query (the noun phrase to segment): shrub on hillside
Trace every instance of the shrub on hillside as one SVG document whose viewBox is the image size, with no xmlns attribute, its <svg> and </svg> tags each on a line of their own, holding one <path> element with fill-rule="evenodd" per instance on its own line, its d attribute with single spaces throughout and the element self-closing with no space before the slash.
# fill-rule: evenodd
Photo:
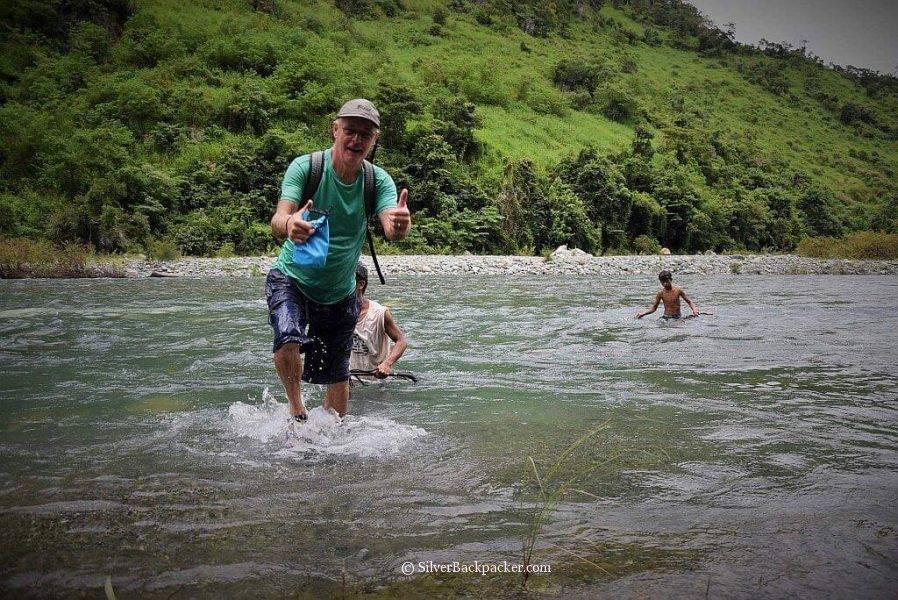
<svg viewBox="0 0 898 600">
<path fill-rule="evenodd" d="M 546 88 L 539 86 L 527 89 L 523 99 L 526 104 L 537 113 L 542 114 L 560 116 L 565 116 L 569 111 L 568 101 L 563 94 L 553 88 Z"/>
<path fill-rule="evenodd" d="M 778 96 L 786 94 L 789 90 L 789 83 L 783 72 L 782 65 L 777 62 L 762 61 L 751 65 L 747 70 L 747 79 L 768 91 Z"/>
<path fill-rule="evenodd" d="M 64 205 L 67 201 L 62 197 L 46 191 L 41 192 L 28 188 L 18 191 L 0 193 L 0 235 L 12 238 L 20 237 L 34 239 L 45 237 L 49 231 L 48 216 Z"/>
<path fill-rule="evenodd" d="M 582 151 L 574 158 L 562 161 L 556 168 L 557 173 L 561 178 L 583 202 L 591 221 L 608 229 L 625 229 L 629 221 L 633 202 L 633 196 L 617 166 L 606 157 L 600 157 L 594 148 L 589 148 Z"/>
<path fill-rule="evenodd" d="M 352 17 L 363 18 L 372 16 L 374 13 L 374 2 L 371 0 L 334 0 L 334 6 L 346 15 Z"/>
<path fill-rule="evenodd" d="M 279 58 L 277 49 L 272 43 L 257 36 L 219 36 L 208 41 L 201 51 L 207 62 L 212 67 L 217 67 L 223 70 L 241 72 L 251 71 L 260 76 L 266 77 L 272 74 L 277 67 Z"/>
<path fill-rule="evenodd" d="M 176 243 L 173 239 L 167 238 L 152 239 L 147 242 L 146 247 L 146 254 L 148 258 L 152 260 L 171 261 L 180 258 L 180 252 Z"/>
<path fill-rule="evenodd" d="M 114 48 L 113 57 L 121 61 L 137 67 L 151 68 L 164 61 L 175 57 L 184 55 L 187 51 L 187 46 L 181 39 L 177 31 L 165 26 L 152 14 L 144 12 L 138 13 L 128 20 L 125 32 L 119 44 Z"/>
<path fill-rule="evenodd" d="M 164 100 L 166 105 L 167 121 L 175 125 L 193 128 L 192 139 L 197 140 L 204 130 L 215 121 L 216 117 L 223 113 L 225 104 L 229 101 L 229 90 L 221 88 L 198 87 L 190 78 L 173 83 L 172 89 L 165 91 Z M 216 106 L 216 99 L 220 105 Z"/>
<path fill-rule="evenodd" d="M 247 133 L 257 135 L 263 134 L 269 127 L 276 108 L 272 96 L 260 82 L 246 79 L 235 93 L 223 116 L 223 124 L 231 131 L 237 133 Z"/>
<path fill-rule="evenodd" d="M 96 180 L 126 165 L 130 161 L 135 143 L 133 133 L 120 123 L 115 121 L 109 121 L 91 128 L 77 129 L 65 138 L 58 139 L 56 145 L 48 149 L 44 155 L 37 181 L 44 188 L 57 190 L 71 197 L 88 192 Z"/>
<path fill-rule="evenodd" d="M 109 49 L 111 38 L 107 29 L 94 23 L 84 21 L 76 24 L 72 27 L 69 39 L 69 47 L 73 52 L 91 57 L 93 60 L 98 61 L 105 57 Z"/>
<path fill-rule="evenodd" d="M 891 260 L 898 259 L 898 234 L 889 234 L 878 232 L 863 231 L 850 234 L 841 240 L 841 247 L 844 255 L 851 258 Z"/>
<path fill-rule="evenodd" d="M 571 91 L 582 90 L 593 96 L 602 78 L 602 74 L 596 65 L 572 59 L 562 59 L 554 68 L 552 74 L 552 82 L 563 91 Z"/>
<path fill-rule="evenodd" d="M 0 278 L 86 277 L 124 277 L 121 269 L 111 266 L 96 266 L 96 257 L 90 248 L 79 244 L 66 244 L 60 247 L 56 246 L 45 240 L 9 239 L 0 238 Z"/>
<path fill-rule="evenodd" d="M 893 195 L 887 199 L 885 203 L 880 207 L 871 220 L 871 228 L 874 230 L 889 233 L 898 233 L 898 195 Z"/>
<path fill-rule="evenodd" d="M 238 254 L 246 255 L 263 254 L 277 247 L 278 241 L 272 234 L 269 222 L 255 222 L 247 227 L 242 229 L 236 247 Z"/>
<path fill-rule="evenodd" d="M 723 227 L 718 227 L 711 215 L 694 207 L 686 225 L 685 249 L 693 253 L 697 253 L 709 249 L 720 249 L 721 245 L 719 241 L 723 236 Z"/>
<path fill-rule="evenodd" d="M 809 232 L 815 236 L 840 237 L 844 230 L 844 226 L 837 214 L 838 208 L 834 195 L 829 190 L 821 189 L 812 189 L 805 193 L 797 202 L 797 207 L 801 214 L 802 219 Z"/>
<path fill-rule="evenodd" d="M 632 237 L 645 236 L 655 238 L 661 238 L 666 232 L 667 214 L 664 208 L 647 194 L 642 192 L 635 192 L 631 194 L 633 200 L 629 222 L 627 226 L 628 234 Z"/>
<path fill-rule="evenodd" d="M 634 251 L 640 254 L 645 254 L 649 255 L 658 254 L 661 249 L 660 243 L 654 238 L 647 235 L 640 235 L 634 239 L 632 246 Z"/>
<path fill-rule="evenodd" d="M 803 238 L 796 247 L 795 253 L 799 255 L 814 258 L 831 258 L 837 254 L 836 249 L 837 242 L 834 238 L 821 236 Z"/>
<path fill-rule="evenodd" d="M 20 85 L 6 92 L 14 99 L 31 106 L 47 109 L 55 107 L 66 100 L 70 95 L 84 87 L 97 67 L 90 58 L 79 54 L 67 55 L 43 55 L 36 57 L 36 64 L 20 75 Z"/>
<path fill-rule="evenodd" d="M 19 179 L 27 180 L 36 176 L 41 166 L 58 142 L 58 138 L 52 134 L 53 128 L 53 120 L 48 114 L 15 102 L 10 102 L 0 107 L 0 179 L 11 181 Z"/>
<path fill-rule="evenodd" d="M 208 256 L 219 247 L 219 241 L 222 236 L 220 229 L 208 216 L 203 210 L 198 210 L 178 219 L 178 223 L 174 227 L 174 235 L 179 251 L 185 254 L 193 256 Z"/>
<path fill-rule="evenodd" d="M 165 114 L 165 106 L 162 101 L 162 93 L 154 86 L 145 83 L 131 73 L 114 76 L 104 80 L 89 90 L 87 97 L 96 114 L 107 120 L 118 120 L 137 134 L 147 133 Z"/>
<path fill-rule="evenodd" d="M 386 126 L 380 130 L 379 143 L 383 147 L 395 150 L 401 150 L 405 148 L 407 139 L 406 128 L 408 122 L 419 117 L 422 108 L 410 86 L 401 85 L 382 81 L 375 95 L 374 101 L 381 115 L 381 121 Z"/>
<path fill-rule="evenodd" d="M 657 47 L 662 45 L 663 41 L 657 29 L 652 27 L 649 27 L 645 29 L 643 36 L 643 42 L 652 47 Z"/>
<path fill-rule="evenodd" d="M 889 234 L 878 232 L 863 231 L 853 233 L 842 239 L 837 239 L 825 236 L 804 238 L 798 245 L 795 251 L 799 255 L 818 258 L 833 258 L 837 257 L 859 259 L 886 260 L 893 260 L 898 259 L 898 234 Z"/>
<path fill-rule="evenodd" d="M 633 120 L 639 113 L 639 105 L 636 99 L 632 97 L 629 93 L 616 86 L 611 86 L 602 90 L 601 94 L 604 104 L 601 110 L 602 114 L 613 121 L 624 123 Z"/>
<path fill-rule="evenodd" d="M 839 116 L 841 122 L 845 124 L 864 123 L 872 125 L 876 125 L 876 120 L 871 111 L 865 107 L 852 102 L 846 102 L 841 108 Z"/>
</svg>

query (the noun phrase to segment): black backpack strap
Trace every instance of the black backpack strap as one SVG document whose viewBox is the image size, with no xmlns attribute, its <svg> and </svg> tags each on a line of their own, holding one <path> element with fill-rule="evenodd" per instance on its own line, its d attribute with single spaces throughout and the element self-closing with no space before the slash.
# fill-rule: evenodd
<svg viewBox="0 0 898 600">
<path fill-rule="evenodd" d="M 363 163 L 364 189 L 364 197 L 366 217 L 369 221 L 374 215 L 374 210 L 376 198 L 376 179 L 373 165 L 366 159 Z"/>
<path fill-rule="evenodd" d="M 304 206 L 305 202 L 312 198 L 317 191 L 319 185 L 322 177 L 323 169 L 323 151 L 316 151 L 311 154 L 310 161 L 310 170 L 306 179 L 302 197 L 300 199 L 300 207 Z"/>
<path fill-rule="evenodd" d="M 363 175 L 364 179 L 363 183 L 365 211 L 366 217 L 366 231 L 367 239 L 373 262 L 381 284 L 385 284 L 385 279 L 383 275 L 377 259 L 374 243 L 369 222 L 374 215 L 374 210 L 376 195 L 376 180 L 374 166 L 366 159 L 363 163 Z"/>
</svg>

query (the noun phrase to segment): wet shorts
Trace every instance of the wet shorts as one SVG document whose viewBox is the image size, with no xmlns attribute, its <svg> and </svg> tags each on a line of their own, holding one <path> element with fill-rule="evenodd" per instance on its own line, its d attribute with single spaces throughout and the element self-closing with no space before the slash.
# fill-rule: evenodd
<svg viewBox="0 0 898 600">
<path fill-rule="evenodd" d="M 678 315 L 674 316 L 675 315 L 670 315 L 664 314 L 661 318 L 665 320 L 680 320 L 683 318 L 682 315 Z"/>
<path fill-rule="evenodd" d="M 354 292 L 339 302 L 327 305 L 314 302 L 303 294 L 296 282 L 276 269 L 271 269 L 267 277 L 265 291 L 269 309 L 269 322 L 274 331 L 273 352 L 288 343 L 297 343 L 305 356 L 302 380 L 309 383 L 328 384 L 346 381 L 350 378 L 349 361 L 352 344 L 352 336 L 360 309 L 358 297 Z"/>
</svg>

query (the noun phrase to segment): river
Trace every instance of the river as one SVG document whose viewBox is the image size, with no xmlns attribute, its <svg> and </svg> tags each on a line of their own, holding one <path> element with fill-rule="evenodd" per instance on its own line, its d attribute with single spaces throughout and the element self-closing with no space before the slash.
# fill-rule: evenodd
<svg viewBox="0 0 898 600">
<path fill-rule="evenodd" d="M 569 482 L 568 492 L 551 500 L 536 533 L 532 561 L 552 568 L 527 580 L 529 594 L 571 597 L 894 597 L 898 584 L 898 282 L 895 276 L 713 276 L 677 278 L 707 315 L 674 324 L 632 315 L 648 306 L 656 288 L 652 277 L 393 277 L 387 287 L 371 284 L 370 296 L 390 306 L 411 344 L 399 367 L 417 372 L 421 380 L 353 387 L 349 418 L 341 425 L 317 407 L 298 438 L 286 431 L 286 402 L 271 362 L 271 340 L 260 278 L 0 281 L 0 570 L 4 595 L 101 596 L 106 579 L 121 597 L 319 596 L 378 592 L 389 598 L 447 590 L 514 597 L 523 581 L 519 574 L 402 574 L 404 562 L 418 572 L 439 565 L 518 565 L 523 535 L 541 506 L 534 466 L 547 493 Z M 307 387 L 307 404 L 320 407 L 323 390 Z"/>
</svg>

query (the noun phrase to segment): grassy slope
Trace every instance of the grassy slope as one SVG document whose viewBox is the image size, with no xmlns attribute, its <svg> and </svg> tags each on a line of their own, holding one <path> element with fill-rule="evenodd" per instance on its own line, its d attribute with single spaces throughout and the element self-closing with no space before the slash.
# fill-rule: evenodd
<svg viewBox="0 0 898 600">
<path fill-rule="evenodd" d="M 777 96 L 746 80 L 730 63 L 667 47 L 650 47 L 644 44 L 617 47 L 604 32 L 596 33 L 585 25 L 574 26 L 568 38 L 535 39 L 511 27 L 500 33 L 476 23 L 470 16 L 452 13 L 441 37 L 427 36 L 431 21 L 423 8 L 415 17 L 395 20 L 385 29 L 382 22 L 356 22 L 355 26 L 376 48 L 371 51 L 384 57 L 392 70 L 425 96 L 435 97 L 445 89 L 432 81 L 441 77 L 464 79 L 475 91 L 479 81 L 505 91 L 503 96 L 478 101 L 478 112 L 484 119 L 478 137 L 498 159 L 529 157 L 543 168 L 589 144 L 608 152 L 628 146 L 633 136 L 632 128 L 597 115 L 569 110 L 562 116 L 536 113 L 520 97 L 522 87 L 550 96 L 557 93 L 550 82 L 551 69 L 562 58 L 607 59 L 614 65 L 627 56 L 637 64 L 637 73 L 622 75 L 620 84 L 663 122 L 670 122 L 675 114 L 669 99 L 682 95 L 686 107 L 699 111 L 708 131 L 721 130 L 753 144 L 761 156 L 785 161 L 791 170 L 804 172 L 817 182 L 838 192 L 847 202 L 876 203 L 874 191 L 887 182 L 886 170 L 898 171 L 898 143 L 894 140 L 860 136 L 855 128 L 839 123 L 838 116 L 825 110 L 803 87 L 808 76 L 819 79 L 819 88 L 842 99 L 874 107 L 880 119 L 893 121 L 898 111 L 894 96 L 874 105 L 859 87 L 837 73 L 819 66 L 785 67 L 791 90 L 787 96 Z M 601 11 L 636 32 L 642 27 L 611 8 Z M 848 156 L 851 150 L 880 158 L 867 161 Z M 407 41 L 416 36 L 429 44 L 414 46 Z M 532 50 L 525 53 L 520 48 L 522 41 Z M 361 59 L 371 67 L 370 56 Z"/>
<path fill-rule="evenodd" d="M 681 110 L 687 114 L 693 126 L 709 133 L 716 131 L 750 143 L 756 161 L 783 160 L 788 171 L 801 171 L 862 212 L 881 201 L 880 190 L 887 189 L 898 170 L 898 142 L 880 133 L 861 135 L 856 127 L 844 125 L 804 88 L 808 77 L 817 80 L 816 88 L 870 108 L 881 121 L 898 131 L 898 97 L 870 99 L 859 86 L 834 71 L 808 64 L 789 66 L 780 60 L 791 86 L 788 94 L 777 97 L 745 79 L 735 68 L 736 61 L 755 62 L 758 57 L 707 58 L 686 50 L 616 42 L 608 29 L 596 30 L 589 22 L 575 23 L 565 37 L 532 38 L 508 22 L 490 28 L 477 23 L 472 15 L 450 12 L 439 36 L 430 35 L 433 8 L 443 4 L 437 0 L 404 0 L 408 10 L 393 19 L 348 21 L 327 2 L 280 0 L 278 17 L 252 12 L 242 0 L 188 3 L 175 0 L 139 0 L 137 19 L 152 15 L 163 28 L 177 29 L 198 54 L 206 43 L 231 37 L 265 40 L 282 49 L 280 62 L 312 63 L 319 69 L 337 73 L 343 95 L 373 95 L 380 81 L 401 83 L 413 90 L 427 109 L 437 97 L 461 93 L 474 101 L 484 124 L 476 134 L 487 150 L 477 169 L 488 178 L 499 173 L 506 159 L 528 157 L 542 170 L 589 144 L 609 152 L 629 147 L 634 123 L 618 124 L 602 116 L 569 109 L 570 99 L 551 84 L 551 69 L 562 59 L 603 60 L 617 69 L 626 58 L 636 64 L 635 73 L 621 73 L 613 84 L 635 99 L 656 124 L 669 125 Z M 152 86 L 163 89 L 185 88 L 215 106 L 227 106 L 234 88 L 245 79 L 243 73 L 227 71 L 210 80 L 196 66 L 197 58 L 186 56 L 150 69 L 130 70 Z M 144 148 L 145 159 L 167 170 L 182 171 L 197 160 L 214 161 L 233 145 L 235 135 L 224 131 L 218 137 L 183 146 L 171 157 Z M 282 116 L 274 118 L 273 127 L 286 132 L 299 151 L 327 143 L 327 121 L 316 127 Z M 642 32 L 642 26 L 607 6 L 601 12 L 632 31 Z M 275 76 L 262 81 L 274 95 L 279 93 Z M 100 68 L 104 78 L 116 63 L 114 47 L 111 62 Z M 655 139 L 656 146 L 664 146 L 663 133 Z M 71 102 L 84 102 L 79 91 Z M 673 108 L 675 99 L 682 103 L 682 109 Z"/>
<path fill-rule="evenodd" d="M 792 66 L 787 71 L 795 101 L 769 93 L 718 60 L 665 46 L 615 45 L 608 34 L 578 23 L 566 39 L 556 36 L 546 39 L 533 38 L 510 26 L 500 31 L 480 25 L 469 15 L 451 12 L 439 38 L 427 33 L 432 24 L 431 9 L 437 2 L 407 2 L 409 12 L 389 20 L 353 20 L 350 31 L 341 30 L 340 13 L 322 3 L 282 3 L 282 19 L 247 12 L 244 3 L 207 3 L 205 8 L 171 0 L 147 0 L 141 5 L 164 22 L 190 22 L 190 29 L 225 35 L 232 32 L 303 44 L 316 36 L 302 31 L 305 20 L 312 16 L 324 26 L 322 47 L 340 47 L 333 57 L 359 78 L 355 92 L 371 96 L 379 80 L 405 83 L 427 102 L 455 90 L 474 98 L 484 122 L 476 137 L 487 146 L 490 162 L 498 166 L 504 159 L 528 157 L 544 168 L 590 144 L 607 152 L 627 147 L 634 134 L 630 125 L 616 123 L 602 116 L 568 109 L 562 115 L 537 113 L 526 103 L 526 95 L 541 95 L 561 104 L 566 101 L 550 82 L 552 67 L 564 58 L 606 59 L 614 66 L 626 56 L 638 65 L 635 74 L 622 74 L 618 82 L 650 113 L 669 123 L 674 114 L 669 99 L 681 95 L 686 107 L 700 111 L 708 131 L 723 130 L 752 142 L 763 155 L 777 158 L 852 199 L 868 202 L 870 184 L 883 177 L 883 166 L 898 171 L 898 142 L 859 136 L 854 128 L 843 125 L 802 88 L 807 75 Z M 843 99 L 870 105 L 872 101 L 843 76 L 821 67 L 813 69 L 823 88 Z M 637 32 L 643 28 L 616 10 L 606 8 L 601 12 Z M 851 149 L 879 153 L 878 164 L 848 157 Z M 895 115 L 898 108 L 893 102 L 877 107 L 880 116 Z M 301 61 L 310 58 L 299 45 L 292 56 Z M 215 88 L 197 90 L 213 98 Z M 521 51 L 522 42 L 531 50 Z"/>
</svg>

